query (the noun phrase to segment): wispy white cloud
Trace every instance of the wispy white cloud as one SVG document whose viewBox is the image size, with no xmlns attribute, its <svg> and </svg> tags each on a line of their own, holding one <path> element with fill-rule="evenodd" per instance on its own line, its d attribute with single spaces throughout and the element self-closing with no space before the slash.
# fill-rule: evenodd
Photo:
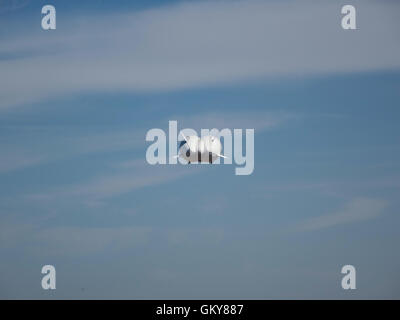
<svg viewBox="0 0 400 320">
<path fill-rule="evenodd" d="M 172 168 L 168 166 L 155 167 L 148 164 L 139 170 L 129 170 L 129 168 L 124 168 L 123 172 L 105 174 L 93 179 L 81 181 L 66 186 L 58 187 L 54 187 L 49 191 L 24 195 L 24 199 L 43 202 L 59 201 L 60 199 L 77 198 L 87 204 L 92 203 L 102 204 L 102 201 L 113 197 L 131 192 L 135 190 L 147 187 L 151 187 L 163 184 L 171 183 L 175 181 L 201 172 L 201 167 L 194 167 L 189 170 L 181 166 Z"/>
<path fill-rule="evenodd" d="M 29 4 L 30 0 L 0 0 L 0 14 L 4 14 L 8 12 L 20 9 L 24 7 Z"/>
<path fill-rule="evenodd" d="M 345 224 L 353 223 L 359 221 L 367 220 L 375 218 L 382 214 L 387 206 L 388 202 L 380 199 L 362 198 L 355 198 L 347 203 L 343 209 L 333 213 L 312 218 L 299 225 L 296 229 L 302 231 L 306 231 L 317 230 Z"/>
<path fill-rule="evenodd" d="M 113 227 L 86 227 L 64 226 L 42 227 L 32 224 L 15 224 L 9 223 L 0 227 L 0 249 L 11 249 L 17 247 L 20 249 L 25 248 L 35 255 L 55 255 L 68 256 L 72 255 L 76 256 L 88 254 L 94 254 L 106 250 L 111 251 L 130 248 L 134 248 L 140 245 L 146 244 L 152 232 L 152 228 L 139 226 Z"/>
<path fill-rule="evenodd" d="M 101 132 L 84 128 L 79 129 L 72 127 L 48 127 L 24 127 L 19 129 L 17 134 L 10 133 L 6 138 L 4 135 L 0 141 L 0 145 L 2 152 L 2 156 L 0 160 L 0 173 L 12 171 L 53 162 L 62 159 L 66 159 L 78 156 L 98 153 L 115 152 L 121 150 L 132 150 L 144 144 L 145 130 L 131 129 L 115 131 L 105 130 Z"/>
<path fill-rule="evenodd" d="M 6 152 L 4 149 L 0 158 L 0 173 L 5 172 L 9 172 L 14 170 L 21 169 L 34 166 L 43 163 L 47 160 L 44 155 L 36 154 L 25 153 L 21 151 L 19 152 Z"/>
<path fill-rule="evenodd" d="M 75 185 L 61 192 L 62 194 L 76 196 L 84 196 L 86 195 L 95 198 L 106 198 L 121 194 L 123 194 L 135 189 L 158 185 L 176 180 L 188 175 L 194 174 L 198 170 L 180 170 L 182 171 L 172 170 L 164 171 L 152 169 L 150 170 L 146 170 L 146 173 L 140 173 L 136 172 L 129 174 L 125 173 L 98 178 L 94 180 L 79 185 Z"/>
<path fill-rule="evenodd" d="M 47 228 L 35 233 L 33 239 L 36 243 L 36 249 L 46 246 L 47 254 L 70 255 L 91 254 L 108 250 L 117 250 L 138 247 L 136 246 L 145 244 L 149 240 L 152 230 L 148 227 L 140 227 L 131 226 L 127 227 L 96 227 L 92 228 L 88 227 L 59 227 Z M 41 242 L 43 245 L 39 246 Z"/>
<path fill-rule="evenodd" d="M 135 226 L 131 225 L 125 226 L 102 227 L 96 226 L 42 226 L 39 224 L 29 224 L 1 221 L 0 228 L 0 250 L 14 250 L 18 248 L 19 252 L 24 252 L 28 255 L 52 257 L 78 257 L 82 256 L 108 253 L 115 253 L 119 251 L 128 252 L 134 252 L 139 248 L 147 247 L 154 237 L 160 239 L 168 246 L 176 248 L 177 246 L 184 247 L 199 243 L 213 245 L 222 241 L 226 234 L 223 228 L 211 227 L 165 227 L 161 228 L 156 226 Z"/>
<path fill-rule="evenodd" d="M 400 68 L 400 44 L 396 40 L 400 22 L 400 3 L 393 1 L 352 1 L 359 11 L 358 31 L 344 31 L 340 25 L 340 4 L 333 1 L 304 1 L 298 2 L 278 1 L 197 1 L 137 12 L 87 16 L 78 15 L 64 18 L 69 24 L 59 25 L 56 32 L 30 31 L 2 36 L 0 54 L 12 55 L 24 57 L 0 61 L 0 107 L 34 102 L 60 95 L 90 91 L 99 92 L 121 90 L 132 91 L 173 90 L 191 87 L 217 85 L 263 77 L 273 79 L 285 76 L 304 76 L 336 73 L 396 69 Z"/>
<path fill-rule="evenodd" d="M 179 128 L 177 129 L 192 128 L 196 130 L 217 128 L 218 129 L 228 128 L 230 129 L 239 128 L 244 129 L 251 128 L 260 131 L 276 128 L 284 124 L 290 120 L 298 119 L 301 116 L 297 114 L 286 112 L 268 112 L 260 111 L 256 112 L 252 111 L 248 111 L 245 106 L 241 111 L 223 112 L 211 112 L 192 115 L 184 115 L 170 116 L 171 120 L 177 120 Z"/>
<path fill-rule="evenodd" d="M 108 128 L 99 132 L 101 128 L 51 127 L 45 126 L 43 127 L 27 127 L 19 128 L 16 134 L 12 133 L 8 136 L 3 136 L 0 140 L 0 147 L 2 151 L 2 156 L 0 160 L 0 173 L 12 171 L 53 162 L 58 160 L 71 158 L 83 155 L 114 152 L 124 150 L 135 150 L 141 147 L 146 147 L 145 134 L 150 128 L 141 128 L 112 130 Z M 174 115 L 162 119 L 154 118 L 154 125 L 168 129 L 168 120 L 178 120 L 178 129 L 191 128 L 198 130 L 216 128 L 220 129 L 227 128 L 254 128 L 258 131 L 276 128 L 291 120 L 299 118 L 297 114 L 281 112 L 249 112 L 245 108 L 241 111 L 229 112 L 206 112 L 193 115 Z M 143 159 L 121 161 L 111 166 L 126 169 L 146 165 L 143 153 Z"/>
</svg>

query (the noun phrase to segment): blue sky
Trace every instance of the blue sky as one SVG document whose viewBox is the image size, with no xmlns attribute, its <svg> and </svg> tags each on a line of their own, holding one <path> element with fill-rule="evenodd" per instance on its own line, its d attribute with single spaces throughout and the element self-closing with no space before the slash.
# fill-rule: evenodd
<svg viewBox="0 0 400 320">
<path fill-rule="evenodd" d="M 325 299 L 400 298 L 399 211 L 400 166 L 399 122 L 400 83 L 399 4 L 395 2 L 355 1 L 358 30 L 342 30 L 340 25 L 342 1 L 303 2 L 283 1 L 145 1 L 51 2 L 57 9 L 57 30 L 44 31 L 40 28 L 41 8 L 47 1 L 0 1 L 0 297 L 30 299 L 100 298 L 121 299 L 228 298 L 256 299 L 319 298 Z M 168 129 L 168 120 L 178 120 L 178 128 L 255 128 L 255 170 L 251 176 L 235 176 L 234 165 L 195 166 L 174 165 L 150 166 L 145 161 L 147 130 L 154 128 Z M 342 265 L 353 264 L 357 271 L 357 290 L 344 292 L 340 286 Z M 57 267 L 57 290 L 42 291 L 40 270 L 47 263 Z"/>
</svg>

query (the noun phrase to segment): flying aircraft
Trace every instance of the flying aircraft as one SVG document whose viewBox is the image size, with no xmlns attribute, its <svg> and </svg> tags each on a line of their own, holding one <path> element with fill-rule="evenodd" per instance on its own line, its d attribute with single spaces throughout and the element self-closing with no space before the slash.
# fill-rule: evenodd
<svg viewBox="0 0 400 320">
<path fill-rule="evenodd" d="M 222 145 L 220 139 L 214 136 L 205 136 L 201 138 L 197 136 L 184 136 L 182 133 L 182 137 L 185 139 L 179 144 L 179 154 L 175 157 L 181 157 L 188 161 L 189 164 L 193 162 L 199 162 L 197 163 L 206 162 L 211 163 L 220 157 L 227 158 L 227 157 L 221 154 L 222 149 Z"/>
</svg>

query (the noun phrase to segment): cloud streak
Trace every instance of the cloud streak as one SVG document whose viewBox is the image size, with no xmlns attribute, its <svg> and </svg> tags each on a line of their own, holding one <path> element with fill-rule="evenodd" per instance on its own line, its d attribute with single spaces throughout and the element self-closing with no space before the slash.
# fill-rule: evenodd
<svg viewBox="0 0 400 320">
<path fill-rule="evenodd" d="M 214 128 L 221 129 L 227 128 L 232 129 L 237 128 L 246 129 L 250 128 L 254 129 L 258 132 L 276 128 L 284 124 L 289 121 L 301 118 L 301 115 L 287 112 L 259 112 L 249 111 L 244 106 L 242 111 L 222 112 L 213 112 L 205 113 L 189 116 L 188 115 L 182 116 L 179 115 L 170 117 L 178 121 L 179 129 L 190 128 L 197 130 L 204 129 L 210 129 Z"/>
<path fill-rule="evenodd" d="M 91 254 L 112 250 L 118 250 L 137 247 L 146 243 L 149 239 L 152 232 L 152 227 L 136 226 L 114 227 L 84 227 L 68 226 L 42 227 L 35 225 L 30 225 L 22 224 L 16 225 L 8 223 L 1 229 L 0 238 L 2 241 L 0 244 L 0 250 L 14 249 L 19 246 L 27 249 L 32 253 L 39 255 L 55 255 L 68 256 L 73 255 L 76 257 L 80 255 Z M 43 252 L 44 247 L 46 252 Z"/>
<path fill-rule="evenodd" d="M 109 130 L 101 132 L 92 130 L 88 132 L 87 128 L 78 130 L 74 127 L 32 127 L 19 128 L 16 134 L 11 132 L 8 136 L 4 136 L 0 141 L 0 145 L 2 152 L 2 156 L 0 160 L 0 173 L 8 172 L 53 162 L 59 160 L 84 155 L 100 153 L 114 152 L 122 150 L 134 150 L 144 144 L 145 130 L 134 129 L 130 129 L 114 131 Z"/>
<path fill-rule="evenodd" d="M 20 104 L 33 103 L 58 96 L 86 92 L 122 91 L 137 92 L 168 90 L 176 90 L 193 87 L 219 85 L 263 77 L 272 79 L 290 76 L 308 76 L 346 72 L 356 72 L 395 69 L 400 68 L 400 44 L 396 40 L 400 22 L 400 4 L 396 2 L 354 2 L 360 13 L 358 31 L 344 31 L 340 26 L 340 6 L 332 1 L 320 2 L 306 1 L 291 3 L 284 1 L 277 2 L 247 1 L 223 1 L 219 2 L 201 1 L 168 6 L 136 12 L 101 15 L 67 17 L 68 24 L 61 26 L 53 33 L 40 31 L 9 35 L 1 40 L 0 56 L 15 56 L 15 59 L 0 60 L 0 107 L 4 108 Z"/>
<path fill-rule="evenodd" d="M 353 223 L 355 222 L 373 219 L 381 215 L 388 204 L 386 201 L 378 199 L 362 198 L 355 198 L 346 204 L 342 210 L 333 213 L 312 218 L 298 226 L 297 230 L 302 231 L 310 231 L 323 229 L 340 225 Z"/>
<path fill-rule="evenodd" d="M 74 127 L 45 127 L 27 127 L 21 128 L 0 139 L 0 147 L 2 151 L 2 156 L 0 160 L 0 173 L 8 172 L 53 162 L 58 160 L 99 153 L 107 153 L 128 150 L 135 150 L 146 147 L 145 134 L 150 128 L 121 129 L 115 130 L 108 128 L 100 132 L 96 129 L 78 129 Z M 179 114 L 162 119 L 154 119 L 154 125 L 167 129 L 169 120 L 178 120 L 178 130 L 186 128 L 200 129 L 247 128 L 255 128 L 257 132 L 276 128 L 300 116 L 295 114 L 282 112 L 249 112 L 245 110 L 238 112 L 221 112 L 201 113 L 191 116 Z M 144 162 L 140 162 L 116 164 L 119 167 L 130 167 Z M 29 144 L 26 137 L 29 137 Z"/>
<path fill-rule="evenodd" d="M 147 164 L 138 170 L 131 171 L 125 167 L 122 173 L 106 174 L 97 178 L 76 183 L 58 188 L 54 188 L 50 191 L 45 193 L 30 194 L 25 196 L 25 199 L 37 201 L 57 201 L 61 199 L 66 199 L 70 198 L 83 199 L 84 203 L 93 202 L 109 199 L 113 197 L 131 192 L 135 190 L 173 182 L 179 179 L 200 173 L 202 168 L 188 168 L 180 166 L 177 168 L 172 168 L 168 166 L 155 167 Z"/>
</svg>

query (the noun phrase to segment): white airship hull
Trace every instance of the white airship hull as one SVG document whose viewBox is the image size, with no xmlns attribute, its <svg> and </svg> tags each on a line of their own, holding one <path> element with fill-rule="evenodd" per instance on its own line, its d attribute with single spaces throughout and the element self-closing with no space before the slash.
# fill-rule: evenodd
<svg viewBox="0 0 400 320">
<path fill-rule="evenodd" d="M 179 157 L 180 157 L 186 160 L 190 163 L 210 163 L 214 162 L 217 158 L 222 157 L 221 153 L 222 149 L 222 145 L 219 138 L 212 136 L 207 136 L 200 138 L 196 136 L 188 136 L 190 137 L 185 137 L 185 141 L 182 142 L 179 149 Z"/>
</svg>

